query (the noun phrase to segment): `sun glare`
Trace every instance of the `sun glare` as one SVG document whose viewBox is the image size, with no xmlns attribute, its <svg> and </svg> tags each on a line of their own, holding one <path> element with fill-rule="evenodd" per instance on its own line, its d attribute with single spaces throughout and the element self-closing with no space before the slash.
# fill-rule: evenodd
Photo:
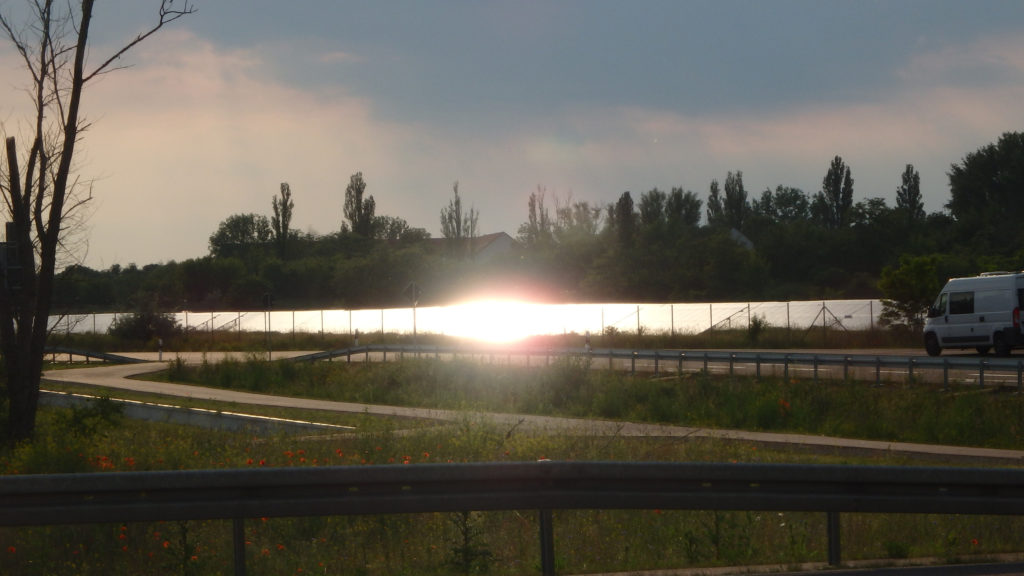
<svg viewBox="0 0 1024 576">
<path fill-rule="evenodd" d="M 449 335 L 489 342 L 514 342 L 535 334 L 538 327 L 532 316 L 537 307 L 518 301 L 485 300 L 456 305 L 445 326 L 445 332 Z"/>
</svg>

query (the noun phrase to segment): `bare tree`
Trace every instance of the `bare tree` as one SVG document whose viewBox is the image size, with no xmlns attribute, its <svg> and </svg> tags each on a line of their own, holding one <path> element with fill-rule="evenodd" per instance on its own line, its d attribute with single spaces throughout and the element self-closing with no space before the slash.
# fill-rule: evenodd
<svg viewBox="0 0 1024 576">
<path fill-rule="evenodd" d="M 0 174 L 0 186 L 8 213 L 7 242 L 2 245 L 4 286 L 0 290 L 0 342 L 6 373 L 7 437 L 10 442 L 33 437 L 44 350 L 47 336 L 57 252 L 65 238 L 65 223 L 87 198 L 76 200 L 73 193 L 78 183 L 73 164 L 75 148 L 88 126 L 80 112 L 83 91 L 88 83 L 100 75 L 121 67 L 117 63 L 124 54 L 169 23 L 196 11 L 190 0 L 160 0 L 155 24 L 93 67 L 87 62 L 94 1 L 26 0 L 29 15 L 23 25 L 18 26 L 7 10 L 0 12 L 0 27 L 21 57 L 32 80 L 28 90 L 35 104 L 30 150 L 20 156 L 13 135 L 6 138 L 6 174 Z"/>
<path fill-rule="evenodd" d="M 459 185 L 457 181 L 453 183 L 453 197 L 450 201 L 448 206 L 442 209 L 440 215 L 442 234 L 448 241 L 451 252 L 465 256 L 472 255 L 472 242 L 478 235 L 478 222 L 479 214 L 477 210 L 471 206 L 468 212 L 463 212 L 462 200 L 458 189 Z"/>
</svg>

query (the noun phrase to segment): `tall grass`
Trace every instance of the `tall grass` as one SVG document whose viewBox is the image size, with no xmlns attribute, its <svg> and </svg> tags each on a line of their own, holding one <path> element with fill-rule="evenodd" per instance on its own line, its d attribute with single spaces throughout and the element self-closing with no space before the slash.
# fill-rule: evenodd
<svg viewBox="0 0 1024 576">
<path fill-rule="evenodd" d="M 254 358 L 181 367 L 172 374 L 180 382 L 274 394 L 363 403 L 611 419 L 693 426 L 817 434 L 889 441 L 933 443 L 1015 449 L 1024 445 L 1024 397 L 998 389 L 962 386 L 946 388 L 916 383 L 876 386 L 870 383 L 814 381 L 797 379 L 733 377 L 693 373 L 654 378 L 604 370 L 592 370 L 588 358 L 560 358 L 547 367 L 493 366 L 466 360 L 444 362 L 431 359 L 409 359 L 393 363 L 312 363 L 268 362 Z"/>
<path fill-rule="evenodd" d="M 488 461 L 581 460 L 778 463 L 807 461 L 807 453 L 743 443 L 696 439 L 592 437 L 577 434 L 537 435 L 469 416 L 450 425 L 410 431 L 368 417 L 358 433 L 323 437 L 255 436 L 117 419 L 117 414 L 97 415 L 94 424 L 69 429 L 67 422 L 90 419 L 63 409 L 48 409 L 40 414 L 40 438 L 0 455 L 0 473 L 9 474 L 35 472 L 96 472 L 141 470 L 373 465 Z M 247 564 L 250 574 L 426 574 L 483 573 L 508 576 L 538 572 L 538 513 L 528 510 L 484 513 L 262 519 L 248 519 L 245 526 Z M 824 514 L 645 510 L 613 511 L 561 511 L 554 514 L 558 571 L 579 573 L 752 564 L 792 564 L 826 558 Z M 0 574 L 231 574 L 230 522 L 190 521 L 0 529 Z M 843 515 L 843 551 L 845 559 L 929 556 L 956 558 L 1017 550 L 1024 521 L 1015 518 L 867 515 Z M 813 457 L 820 463 L 917 464 L 903 456 L 885 455 L 870 459 L 824 452 Z"/>
</svg>

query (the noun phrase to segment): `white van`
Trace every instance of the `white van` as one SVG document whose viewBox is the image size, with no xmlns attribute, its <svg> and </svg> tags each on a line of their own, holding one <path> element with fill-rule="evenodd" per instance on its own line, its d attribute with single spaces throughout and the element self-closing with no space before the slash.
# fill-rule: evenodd
<svg viewBox="0 0 1024 576">
<path fill-rule="evenodd" d="M 1008 355 L 1013 348 L 1024 346 L 1024 334 L 1021 330 L 1020 311 L 1024 304 L 1024 273 L 993 272 L 974 277 L 950 279 L 942 290 L 929 310 L 924 329 L 924 342 L 927 353 L 932 356 L 938 356 L 943 348 L 955 348 L 964 349 L 972 347 L 984 355 L 993 347 L 997 355 Z"/>
</svg>

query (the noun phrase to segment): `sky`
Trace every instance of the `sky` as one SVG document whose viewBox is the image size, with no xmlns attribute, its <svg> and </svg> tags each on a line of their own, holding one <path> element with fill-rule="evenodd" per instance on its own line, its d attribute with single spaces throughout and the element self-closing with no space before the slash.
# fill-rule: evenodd
<svg viewBox="0 0 1024 576">
<path fill-rule="evenodd" d="M 750 198 L 781 185 L 816 193 L 833 157 L 841 156 L 854 178 L 855 200 L 882 197 L 892 206 L 906 164 L 918 169 L 927 212 L 942 211 L 949 198 L 949 166 L 1008 131 L 1024 130 L 1024 2 L 994 0 L 637 0 L 491 1 L 193 0 L 197 12 L 168 26 L 121 58 L 124 67 L 88 85 L 83 107 L 90 126 L 78 149 L 78 175 L 93 188 L 79 261 L 96 269 L 187 260 L 208 255 L 208 239 L 223 219 L 238 213 L 272 214 L 271 201 L 287 181 L 295 204 L 292 227 L 325 235 L 341 229 L 345 189 L 352 174 L 362 172 L 378 214 L 399 217 L 440 237 L 440 216 L 457 181 L 463 203 L 478 210 L 480 233 L 515 232 L 527 218 L 527 197 L 543 188 L 549 208 L 568 199 L 606 206 L 628 190 L 636 201 L 647 190 L 680 187 L 706 199 L 710 183 L 740 170 Z M 98 0 L 94 16 L 90 62 L 98 63 L 154 21 L 157 0 Z M 9 42 L 0 44 L 0 129 L 22 135 L 28 115 L 27 76 Z M 0 10 L 18 10 L 24 0 L 0 0 Z"/>
</svg>

